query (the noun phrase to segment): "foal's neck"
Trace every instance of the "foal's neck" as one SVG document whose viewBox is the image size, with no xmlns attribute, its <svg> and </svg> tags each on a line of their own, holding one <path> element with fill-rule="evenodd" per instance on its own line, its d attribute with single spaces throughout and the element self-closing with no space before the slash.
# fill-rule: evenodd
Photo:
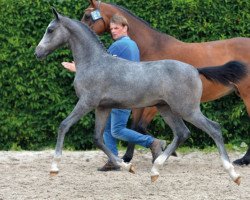
<svg viewBox="0 0 250 200">
<path fill-rule="evenodd" d="M 82 67 L 98 61 L 99 58 L 106 54 L 107 54 L 106 50 L 97 37 L 87 26 L 79 23 L 75 23 L 74 27 L 70 27 L 69 30 L 71 34 L 71 38 L 69 40 L 69 45 L 72 52 L 75 63 L 77 68 L 81 66 Z"/>
</svg>

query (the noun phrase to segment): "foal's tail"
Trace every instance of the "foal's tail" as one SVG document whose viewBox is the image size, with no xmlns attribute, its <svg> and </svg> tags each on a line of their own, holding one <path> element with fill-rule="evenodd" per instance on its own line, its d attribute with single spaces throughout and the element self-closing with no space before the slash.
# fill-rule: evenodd
<svg viewBox="0 0 250 200">
<path fill-rule="evenodd" d="M 235 84 L 237 83 L 245 77 L 246 77 L 247 73 L 248 73 L 247 66 L 242 63 L 238 61 L 232 61 L 220 66 L 210 67 L 198 68 L 198 72 L 203 75 L 209 80 L 217 82 L 227 86 L 233 83 Z"/>
</svg>

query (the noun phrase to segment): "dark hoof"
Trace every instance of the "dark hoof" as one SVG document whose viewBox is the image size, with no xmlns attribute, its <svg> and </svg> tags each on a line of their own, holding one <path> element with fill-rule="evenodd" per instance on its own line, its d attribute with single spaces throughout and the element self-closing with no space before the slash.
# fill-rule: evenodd
<svg viewBox="0 0 250 200">
<path fill-rule="evenodd" d="M 235 160 L 234 162 L 233 160 L 233 164 L 241 166 L 246 165 L 248 165 L 250 163 L 250 159 L 243 157 L 243 158 Z"/>
<path fill-rule="evenodd" d="M 122 158 L 124 162 L 129 163 L 132 159 L 132 158 L 125 155 L 122 157 Z"/>
</svg>

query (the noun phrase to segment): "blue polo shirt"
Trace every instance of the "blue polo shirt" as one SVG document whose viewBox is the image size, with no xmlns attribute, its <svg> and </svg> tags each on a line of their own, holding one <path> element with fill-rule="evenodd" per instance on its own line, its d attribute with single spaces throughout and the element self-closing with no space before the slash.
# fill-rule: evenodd
<svg viewBox="0 0 250 200">
<path fill-rule="evenodd" d="M 140 55 L 138 47 L 136 43 L 127 36 L 124 36 L 118 39 L 108 48 L 108 52 L 113 55 L 121 58 L 133 61 L 140 61 Z"/>
</svg>

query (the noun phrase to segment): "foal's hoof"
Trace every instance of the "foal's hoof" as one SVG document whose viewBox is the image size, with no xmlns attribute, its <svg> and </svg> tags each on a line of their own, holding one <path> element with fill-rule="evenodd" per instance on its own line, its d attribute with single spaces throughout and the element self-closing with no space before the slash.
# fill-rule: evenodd
<svg viewBox="0 0 250 200">
<path fill-rule="evenodd" d="M 50 176 L 54 176 L 58 175 L 59 172 L 57 171 L 50 171 Z"/>
<path fill-rule="evenodd" d="M 158 179 L 159 175 L 154 175 L 152 176 L 151 177 L 151 181 L 152 183 L 156 181 Z"/>
<path fill-rule="evenodd" d="M 129 168 L 129 172 L 135 174 L 135 169 L 134 165 L 131 165 L 130 170 Z"/>
<path fill-rule="evenodd" d="M 233 181 L 238 185 L 240 185 L 241 181 L 241 177 L 239 177 L 235 180 Z"/>
</svg>

